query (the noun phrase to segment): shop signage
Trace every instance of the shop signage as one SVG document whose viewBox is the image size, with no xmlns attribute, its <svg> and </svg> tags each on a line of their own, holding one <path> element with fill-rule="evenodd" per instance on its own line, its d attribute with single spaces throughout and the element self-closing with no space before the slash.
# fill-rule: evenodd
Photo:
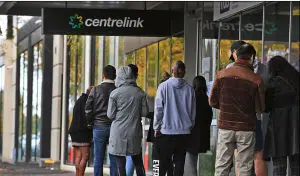
<svg viewBox="0 0 300 176">
<path fill-rule="evenodd" d="M 285 15 L 268 15 L 265 21 L 264 39 L 267 41 L 278 41 L 287 42 L 289 38 L 288 39 L 289 28 L 285 26 L 289 26 L 289 17 Z M 242 22 L 241 26 L 242 38 L 244 40 L 262 40 L 262 32 L 263 28 L 262 17 L 261 13 L 257 13 L 255 14 L 242 16 Z M 204 13 L 204 18 L 202 27 L 203 29 L 203 38 L 211 38 L 218 39 L 218 34 L 219 22 L 213 21 L 212 13 Z M 221 39 L 225 39 L 236 40 L 239 38 L 239 24 L 238 20 L 223 21 L 221 27 Z M 299 32 L 294 32 L 299 30 L 299 25 L 293 25 L 292 42 L 299 41 Z M 296 24 L 299 23 L 299 16 L 292 16 L 292 24 Z"/>
<path fill-rule="evenodd" d="M 152 10 L 124 10 L 92 9 L 80 9 L 58 8 L 43 8 L 42 13 L 43 23 L 42 28 L 43 34 L 80 35 L 90 35 L 123 36 L 170 36 L 172 27 L 171 26 L 173 21 L 183 16 L 183 12 L 178 12 L 163 10 L 156 11 Z"/>
<path fill-rule="evenodd" d="M 214 2 L 214 10 L 213 19 L 214 21 L 218 21 L 225 18 L 235 14 L 239 12 L 253 7 L 263 3 L 261 0 L 261 2 L 247 1 L 221 1 L 217 2 Z"/>
</svg>

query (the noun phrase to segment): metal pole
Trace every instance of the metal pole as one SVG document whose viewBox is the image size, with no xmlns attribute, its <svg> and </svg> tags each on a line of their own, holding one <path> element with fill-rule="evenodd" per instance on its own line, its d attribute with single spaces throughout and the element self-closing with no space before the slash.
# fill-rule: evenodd
<svg viewBox="0 0 300 176">
<path fill-rule="evenodd" d="M 221 33 L 222 22 L 219 22 L 218 31 L 218 49 L 217 47 L 218 51 L 217 58 L 218 63 L 217 68 L 217 73 L 220 69 L 220 50 L 221 48 L 220 47 Z"/>
<path fill-rule="evenodd" d="M 291 60 L 291 45 L 292 31 L 292 9 L 293 11 L 292 6 L 292 1 L 290 1 L 290 5 L 289 20 L 289 42 L 288 47 L 289 51 L 288 56 L 288 61 L 290 64 Z"/>
<path fill-rule="evenodd" d="M 239 40 L 242 40 L 242 11 L 239 15 Z"/>
<path fill-rule="evenodd" d="M 265 39 L 264 35 L 265 31 L 265 19 L 266 15 L 265 14 L 266 5 L 267 4 L 263 3 L 263 12 L 262 27 L 262 62 L 264 62 L 264 53 L 265 55 L 264 49 Z"/>
</svg>

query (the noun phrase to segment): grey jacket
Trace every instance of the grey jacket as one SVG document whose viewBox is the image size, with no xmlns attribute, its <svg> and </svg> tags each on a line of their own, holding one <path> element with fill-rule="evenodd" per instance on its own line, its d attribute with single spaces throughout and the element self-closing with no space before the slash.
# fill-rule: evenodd
<svg viewBox="0 0 300 176">
<path fill-rule="evenodd" d="M 142 132 L 142 128 L 141 117 L 145 117 L 148 115 L 149 107 L 148 109 L 147 97 L 146 93 L 136 85 L 136 81 L 132 74 L 130 67 L 126 66 L 127 67 L 122 67 L 117 71 L 116 86 L 117 88 L 110 94 L 107 115 L 113 121 L 111 127 L 109 143 L 108 152 L 111 154 L 119 156 L 130 156 L 137 155 L 141 152 Z"/>
</svg>

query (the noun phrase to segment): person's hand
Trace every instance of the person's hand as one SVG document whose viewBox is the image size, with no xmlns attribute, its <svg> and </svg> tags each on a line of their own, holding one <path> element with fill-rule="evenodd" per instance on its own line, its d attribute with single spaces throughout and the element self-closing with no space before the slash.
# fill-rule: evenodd
<svg viewBox="0 0 300 176">
<path fill-rule="evenodd" d="M 154 137 L 157 137 L 160 132 L 161 131 L 155 131 L 154 133 Z"/>
</svg>

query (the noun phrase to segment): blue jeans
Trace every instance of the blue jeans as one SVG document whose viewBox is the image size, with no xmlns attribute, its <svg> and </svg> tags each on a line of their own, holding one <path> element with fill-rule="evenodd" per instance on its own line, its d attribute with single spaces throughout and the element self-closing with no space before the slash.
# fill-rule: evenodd
<svg viewBox="0 0 300 176">
<path fill-rule="evenodd" d="M 134 175 L 134 171 L 135 165 L 134 164 L 131 156 L 127 156 L 126 159 L 126 176 L 133 176 Z"/>
<path fill-rule="evenodd" d="M 105 154 L 106 149 L 109 141 L 110 131 L 110 126 L 94 126 L 93 130 L 94 148 L 94 176 L 103 176 L 103 165 Z M 110 176 L 116 176 L 118 175 L 117 170 L 116 158 L 113 155 L 109 154 L 110 162 Z"/>
</svg>

